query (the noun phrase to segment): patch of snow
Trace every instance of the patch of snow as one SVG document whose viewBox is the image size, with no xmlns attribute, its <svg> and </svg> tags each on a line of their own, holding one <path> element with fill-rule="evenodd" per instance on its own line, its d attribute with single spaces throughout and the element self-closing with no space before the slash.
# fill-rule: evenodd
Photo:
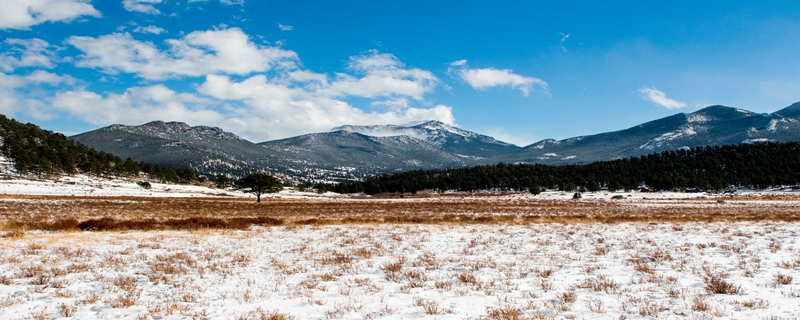
<svg viewBox="0 0 800 320">
<path fill-rule="evenodd" d="M 692 114 L 687 114 L 687 121 L 690 123 L 703 123 L 708 122 L 714 120 L 714 118 L 709 116 L 705 114 L 698 114 L 690 113 Z"/>
<path fill-rule="evenodd" d="M 677 129 L 663 134 L 639 146 L 639 149 L 649 150 L 653 150 L 658 147 L 661 147 L 664 143 L 668 141 L 672 141 L 684 137 L 694 135 L 697 133 L 694 127 L 688 125 L 684 125 Z"/>
<path fill-rule="evenodd" d="M 749 144 L 761 142 L 769 142 L 774 141 L 776 140 L 765 138 L 758 138 L 754 139 L 747 139 L 742 141 L 742 143 Z"/>
</svg>

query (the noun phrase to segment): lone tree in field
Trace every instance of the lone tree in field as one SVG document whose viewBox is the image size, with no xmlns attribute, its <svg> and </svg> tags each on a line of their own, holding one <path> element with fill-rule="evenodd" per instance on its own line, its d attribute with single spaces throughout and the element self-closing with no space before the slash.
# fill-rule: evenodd
<svg viewBox="0 0 800 320">
<path fill-rule="evenodd" d="M 255 173 L 244 177 L 234 182 L 236 187 L 246 192 L 255 194 L 257 198 L 257 202 L 260 202 L 260 200 L 262 193 L 275 193 L 280 192 L 283 188 L 281 181 L 273 176 L 263 173 Z"/>
</svg>

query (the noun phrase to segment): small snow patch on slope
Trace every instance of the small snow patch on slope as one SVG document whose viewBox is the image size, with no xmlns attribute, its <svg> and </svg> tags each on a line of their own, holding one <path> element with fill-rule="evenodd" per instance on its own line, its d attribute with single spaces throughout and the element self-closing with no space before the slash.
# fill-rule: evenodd
<svg viewBox="0 0 800 320">
<path fill-rule="evenodd" d="M 687 121 L 690 123 L 703 123 L 708 122 L 714 120 L 714 118 L 704 114 L 687 114 Z"/>
<path fill-rule="evenodd" d="M 663 146 L 664 142 L 675 140 L 684 137 L 694 135 L 697 133 L 692 126 L 681 126 L 680 128 L 663 134 L 639 146 L 639 149 L 646 150 L 654 150 L 655 148 Z"/>
</svg>

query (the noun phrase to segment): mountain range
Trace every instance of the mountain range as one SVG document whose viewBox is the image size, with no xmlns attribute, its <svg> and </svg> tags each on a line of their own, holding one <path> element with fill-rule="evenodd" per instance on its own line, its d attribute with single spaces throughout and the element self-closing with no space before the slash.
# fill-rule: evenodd
<svg viewBox="0 0 800 320">
<path fill-rule="evenodd" d="M 330 132 L 314 133 L 284 139 L 254 143 L 218 128 L 205 126 L 190 126 L 184 123 L 156 121 L 137 126 L 113 125 L 77 135 L 71 138 L 101 151 L 169 167 L 191 166 L 199 172 L 212 175 L 223 174 L 237 176 L 265 169 L 295 182 L 315 182 L 345 180 L 360 180 L 373 175 L 398 171 L 505 163 L 575 164 L 623 158 L 676 149 L 767 141 L 800 141 L 800 102 L 770 114 L 761 114 L 725 106 L 712 106 L 690 113 L 680 113 L 622 130 L 560 140 L 546 139 L 521 148 L 485 135 L 463 130 L 434 120 L 401 125 L 343 126 L 333 128 Z"/>
</svg>

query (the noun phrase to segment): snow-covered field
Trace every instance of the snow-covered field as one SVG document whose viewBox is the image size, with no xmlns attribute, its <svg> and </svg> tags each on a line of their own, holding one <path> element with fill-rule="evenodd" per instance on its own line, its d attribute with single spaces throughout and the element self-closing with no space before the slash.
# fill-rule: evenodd
<svg viewBox="0 0 800 320">
<path fill-rule="evenodd" d="M 6 232 L 0 243 L 0 319 L 90 318 L 177 319 L 279 319 L 283 316 L 299 319 L 419 319 L 547 319 L 554 318 L 611 319 L 662 318 L 795 319 L 800 312 L 800 245 L 798 235 L 800 223 L 770 222 L 747 222 L 741 223 L 627 224 L 397 225 L 351 225 L 258 227 L 237 231 L 223 230 L 131 232 Z"/>
<path fill-rule="evenodd" d="M 105 319 L 421 319 L 627 319 L 650 318 L 689 319 L 796 319 L 800 311 L 800 199 L 795 191 L 750 192 L 735 194 L 673 193 L 584 193 L 581 201 L 570 200 L 573 193 L 551 192 L 536 194 L 418 196 L 392 199 L 297 192 L 289 188 L 257 205 L 250 194 L 206 187 L 155 184 L 147 191 L 134 182 L 77 176 L 46 180 L 2 179 L 0 187 L 0 319 L 98 318 Z M 88 233 L 71 227 L 51 232 L 26 229 L 64 219 L 83 221 L 105 217 L 133 221 L 165 221 L 170 219 L 271 217 L 279 220 L 276 226 L 253 226 L 232 230 L 216 229 L 143 231 L 139 229 Z"/>
</svg>

